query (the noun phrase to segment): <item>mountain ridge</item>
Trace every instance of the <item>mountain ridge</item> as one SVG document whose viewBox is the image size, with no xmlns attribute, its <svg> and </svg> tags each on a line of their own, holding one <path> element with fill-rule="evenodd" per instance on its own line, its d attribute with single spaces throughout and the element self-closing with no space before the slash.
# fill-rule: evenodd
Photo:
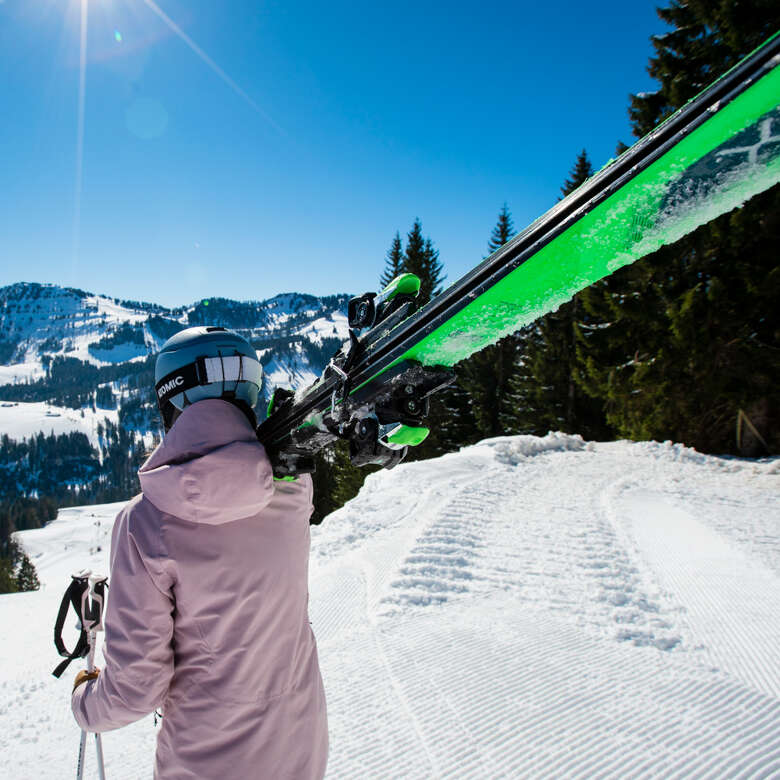
<svg viewBox="0 0 780 780">
<path fill-rule="evenodd" d="M 0 365 L 11 365 L 14 358 L 22 357 L 18 349 L 25 341 L 46 342 L 37 344 L 41 353 L 56 354 L 76 351 L 50 340 L 60 335 L 66 339 L 85 329 L 113 332 L 119 324 L 137 324 L 149 321 L 154 339 L 145 341 L 147 347 L 167 338 L 166 327 L 217 324 L 213 320 L 229 320 L 231 326 L 254 337 L 293 333 L 296 326 L 306 324 L 318 314 L 328 317 L 337 311 L 345 313 L 348 294 L 321 296 L 306 293 L 284 292 L 266 299 L 241 301 L 220 297 L 206 298 L 181 307 L 168 307 L 145 301 L 133 301 L 90 292 L 78 288 L 32 282 L 18 282 L 0 288 L 0 337 L 6 348 L 0 351 Z M 116 360 L 103 361 L 85 356 L 89 362 L 125 362 Z M 14 353 L 8 348 L 15 343 Z M 45 339 L 37 334 L 47 333 Z"/>
<path fill-rule="evenodd" d="M 349 294 L 321 296 L 294 292 L 281 293 L 264 300 L 241 301 L 219 297 L 203 299 L 186 306 L 171 308 L 150 302 L 128 300 L 89 292 L 78 288 L 34 282 L 20 282 L 0 287 L 0 400 L 7 404 L 39 404 L 98 412 L 99 408 L 119 413 L 119 425 L 142 434 L 157 425 L 153 394 L 153 358 L 165 341 L 178 330 L 195 325 L 221 325 L 237 331 L 254 345 L 266 375 L 261 393 L 266 400 L 274 386 L 283 385 L 298 389 L 318 377 L 330 356 L 348 336 L 346 310 Z M 25 415 L 32 427 L 28 432 L 23 424 L 7 425 L 0 416 L 0 431 L 26 438 L 45 428 L 52 414 L 47 410 L 45 420 L 34 422 L 34 415 Z M 14 414 L 6 405 L 6 418 Z"/>
</svg>

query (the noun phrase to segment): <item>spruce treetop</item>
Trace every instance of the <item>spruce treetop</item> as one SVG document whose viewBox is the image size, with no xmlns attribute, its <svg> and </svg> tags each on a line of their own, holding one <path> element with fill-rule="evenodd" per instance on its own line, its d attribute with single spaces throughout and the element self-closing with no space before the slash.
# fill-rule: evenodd
<svg viewBox="0 0 780 780">
<path fill-rule="evenodd" d="M 413 225 L 407 235 L 407 241 L 405 255 L 406 264 L 420 264 L 422 259 L 424 248 L 424 238 L 422 232 L 421 222 L 419 218 L 415 218 Z"/>
<path fill-rule="evenodd" d="M 488 251 L 490 255 L 506 243 L 516 234 L 511 216 L 505 201 L 498 216 L 497 222 L 492 232 L 488 245 Z"/>
<path fill-rule="evenodd" d="M 578 155 L 575 164 L 561 189 L 562 196 L 564 197 L 574 191 L 593 175 L 593 167 L 584 148 Z"/>
<path fill-rule="evenodd" d="M 421 221 L 416 217 L 413 225 L 407 235 L 406 249 L 404 255 L 403 271 L 416 274 L 420 278 L 421 286 L 418 301 L 420 306 L 424 305 L 433 297 L 441 291 L 441 285 L 445 277 L 442 273 L 443 267 L 439 259 L 439 253 L 434 247 L 431 239 L 423 237 Z"/>
<path fill-rule="evenodd" d="M 404 256 L 402 243 L 399 231 L 397 231 L 386 256 L 386 261 L 385 268 L 380 278 L 380 289 L 383 289 L 387 284 L 404 271 Z"/>
<path fill-rule="evenodd" d="M 632 95 L 629 115 L 635 137 L 642 137 L 759 45 L 780 27 L 780 5 L 774 0 L 672 0 L 668 5 L 657 9 L 658 17 L 674 29 L 650 39 L 655 50 L 648 67 L 648 73 L 661 84 L 657 91 Z"/>
<path fill-rule="evenodd" d="M 421 279 L 421 294 L 426 295 L 426 302 L 441 293 L 442 289 L 442 282 L 446 277 L 442 274 L 443 266 L 439 259 L 439 251 L 434 246 L 429 236 L 425 241 L 424 250 L 424 275 Z"/>
</svg>

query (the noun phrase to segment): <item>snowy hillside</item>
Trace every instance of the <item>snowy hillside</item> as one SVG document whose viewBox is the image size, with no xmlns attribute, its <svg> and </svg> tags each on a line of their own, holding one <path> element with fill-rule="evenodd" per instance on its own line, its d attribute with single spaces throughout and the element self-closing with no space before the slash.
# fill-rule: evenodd
<svg viewBox="0 0 780 780">
<path fill-rule="evenodd" d="M 780 459 L 758 462 L 704 456 L 678 445 L 639 443 L 586 444 L 576 436 L 495 439 L 433 461 L 413 463 L 370 476 L 358 497 L 312 530 L 311 618 L 318 641 L 329 705 L 331 778 L 527 777 L 777 777 L 780 768 Z M 0 769 L 13 778 L 61 778 L 74 772 L 78 732 L 67 707 L 72 670 L 59 682 L 50 675 L 56 659 L 50 633 L 61 594 L 73 568 L 107 569 L 110 528 L 120 504 L 64 510 L 47 528 L 19 534 L 44 583 L 42 591 L 0 596 L 0 621 L 5 628 L 0 653 Z M 104 737 L 108 778 L 150 777 L 156 728 L 149 719 Z M 95 777 L 92 752 L 88 754 L 88 777 Z"/>
<path fill-rule="evenodd" d="M 16 440 L 23 439 L 38 431 L 46 435 L 78 432 L 86 435 L 93 447 L 99 446 L 98 424 L 106 420 L 116 423 L 119 415 L 113 410 L 71 409 L 41 402 L 37 403 L 4 402 L 0 404 L 0 432 Z"/>
<path fill-rule="evenodd" d="M 150 303 L 123 301 L 70 288 L 27 283 L 0 288 L 0 326 L 2 330 L 0 364 L 4 365 L 3 378 L 29 375 L 29 364 L 40 363 L 43 355 L 73 357 L 98 366 L 134 361 L 155 353 L 163 342 L 177 330 L 190 325 L 220 323 L 239 330 L 256 339 L 305 334 L 316 343 L 329 336 L 346 337 L 346 319 L 342 312 L 347 296 L 331 296 L 327 298 L 296 294 L 285 294 L 260 302 L 241 302 L 218 299 L 202 301 L 187 307 L 169 309 Z"/>
</svg>

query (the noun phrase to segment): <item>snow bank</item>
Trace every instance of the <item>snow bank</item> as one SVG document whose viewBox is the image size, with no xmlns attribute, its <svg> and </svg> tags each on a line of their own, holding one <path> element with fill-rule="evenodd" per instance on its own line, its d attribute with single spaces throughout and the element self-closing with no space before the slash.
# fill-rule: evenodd
<svg viewBox="0 0 780 780">
<path fill-rule="evenodd" d="M 641 442 L 621 441 L 602 446 L 614 447 L 619 450 L 628 458 L 649 458 L 666 463 L 670 462 L 695 464 L 703 466 L 710 470 L 728 472 L 744 472 L 769 475 L 780 474 L 780 458 L 745 459 L 732 456 L 723 456 L 702 454 L 694 448 L 667 440 L 663 442 Z"/>
<path fill-rule="evenodd" d="M 516 465 L 530 457 L 552 452 L 576 452 L 586 449 L 586 443 L 581 436 L 555 432 L 549 432 L 545 437 L 538 437 L 530 435 L 520 435 L 509 437 L 500 437 L 483 440 L 476 445 L 476 447 L 488 447 L 492 449 L 497 461 L 510 465 Z"/>
</svg>

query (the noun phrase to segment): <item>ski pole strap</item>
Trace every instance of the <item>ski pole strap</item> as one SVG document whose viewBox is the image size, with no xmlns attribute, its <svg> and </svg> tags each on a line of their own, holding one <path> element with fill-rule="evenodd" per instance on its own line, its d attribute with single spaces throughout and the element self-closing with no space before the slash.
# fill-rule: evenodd
<svg viewBox="0 0 780 780">
<path fill-rule="evenodd" d="M 54 677 L 59 678 L 73 659 L 85 657 L 89 651 L 89 639 L 86 624 L 89 581 L 88 576 L 73 575 L 71 583 L 63 596 L 55 623 L 54 632 L 54 641 L 59 654 L 65 658 L 53 671 Z M 62 638 L 62 630 L 71 604 L 78 615 L 81 630 L 75 647 L 72 652 L 67 649 Z"/>
</svg>

